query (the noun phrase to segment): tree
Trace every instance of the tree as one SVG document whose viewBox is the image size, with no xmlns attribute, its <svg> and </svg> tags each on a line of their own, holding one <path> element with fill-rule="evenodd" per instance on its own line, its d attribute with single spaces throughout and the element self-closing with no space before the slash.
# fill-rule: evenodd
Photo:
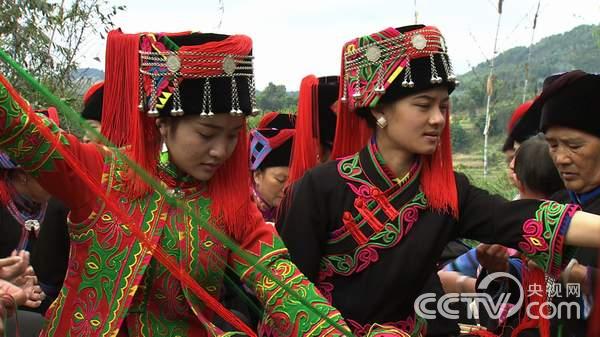
<svg viewBox="0 0 600 337">
<path fill-rule="evenodd" d="M 271 81 L 265 89 L 257 93 L 257 103 L 260 110 L 265 111 L 292 112 L 296 110 L 297 98 L 297 93 L 287 93 L 285 85 L 275 85 Z"/>
<path fill-rule="evenodd" d="M 55 2 L 40 0 L 3 0 L 0 9 L 0 47 L 24 67 L 54 93 L 65 100 L 79 99 L 81 88 L 85 88 L 91 83 L 82 83 L 72 75 L 78 67 L 78 61 L 86 42 L 98 36 L 104 39 L 105 33 L 113 27 L 112 18 L 120 11 L 124 10 L 125 6 L 111 6 L 108 0 L 76 0 Z M 9 69 L 7 65 L 0 63 L 0 70 L 13 84 L 20 91 L 31 92 L 30 88 Z M 27 97 L 33 105 L 44 106 L 42 97 L 31 93 Z"/>
<path fill-rule="evenodd" d="M 450 129 L 451 133 L 451 140 L 453 152 L 462 153 L 469 148 L 471 144 L 471 140 L 468 134 L 459 122 L 455 123 L 453 123 Z"/>
</svg>

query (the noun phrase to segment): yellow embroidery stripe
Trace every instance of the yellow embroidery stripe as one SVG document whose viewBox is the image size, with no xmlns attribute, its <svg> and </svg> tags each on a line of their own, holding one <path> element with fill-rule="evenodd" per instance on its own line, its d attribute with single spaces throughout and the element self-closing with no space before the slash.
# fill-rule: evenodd
<svg viewBox="0 0 600 337">
<path fill-rule="evenodd" d="M 269 259 L 271 257 L 276 254 L 281 254 L 283 255 L 287 253 L 287 248 L 281 248 L 268 253 L 261 257 L 256 263 L 249 267 L 248 268 L 241 276 L 241 280 L 244 281 L 246 278 L 248 273 L 255 269 L 256 265 L 260 263 L 265 260 Z"/>
<path fill-rule="evenodd" d="M 22 128 L 14 133 L 13 135 L 6 139 L 2 141 L 0 141 L 0 146 L 4 145 L 12 141 L 16 138 L 20 136 L 28 127 L 30 123 L 30 121 L 29 116 L 25 114 L 26 119 L 24 123 L 22 124 Z"/>
</svg>

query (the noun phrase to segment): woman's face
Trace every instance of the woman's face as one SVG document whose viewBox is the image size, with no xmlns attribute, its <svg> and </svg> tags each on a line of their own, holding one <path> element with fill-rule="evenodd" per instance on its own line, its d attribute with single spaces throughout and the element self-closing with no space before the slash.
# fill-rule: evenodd
<svg viewBox="0 0 600 337">
<path fill-rule="evenodd" d="M 168 149 L 170 160 L 182 171 L 200 181 L 208 181 L 222 164 L 231 156 L 237 144 L 240 133 L 245 125 L 243 116 L 233 116 L 227 113 L 220 113 L 210 117 L 193 116 L 164 119 L 158 121 L 159 130 Z"/>
<path fill-rule="evenodd" d="M 93 143 L 100 143 L 100 140 L 90 131 L 86 131 L 83 137 L 83 141 L 84 143 L 88 143 L 92 142 Z M 91 128 L 95 129 L 98 133 L 101 133 L 101 123 L 95 120 L 87 120 Z"/>
<path fill-rule="evenodd" d="M 437 87 L 402 98 L 391 104 L 372 111 L 376 120 L 383 115 L 387 121 L 387 127 L 378 130 L 378 139 L 383 139 L 387 145 L 414 154 L 429 155 L 434 153 L 440 142 L 442 131 L 444 129 L 446 116 L 449 112 L 450 105 L 447 87 Z"/>
<path fill-rule="evenodd" d="M 563 181 L 566 188 L 577 193 L 583 193 L 591 191 L 600 185 L 600 138 L 584 132 L 571 128 L 554 126 L 547 130 L 545 134 L 545 138 L 549 145 L 550 153 L 552 159 Z"/>
<path fill-rule="evenodd" d="M 284 196 L 284 188 L 288 179 L 289 171 L 289 167 L 270 167 L 265 169 L 254 171 L 253 176 L 256 191 L 261 198 L 270 206 L 275 207 L 279 206 Z"/>
</svg>

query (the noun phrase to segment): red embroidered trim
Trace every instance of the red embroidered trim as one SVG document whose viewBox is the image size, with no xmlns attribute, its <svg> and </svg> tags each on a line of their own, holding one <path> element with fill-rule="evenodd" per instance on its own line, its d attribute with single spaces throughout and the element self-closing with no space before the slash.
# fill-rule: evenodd
<svg viewBox="0 0 600 337">
<path fill-rule="evenodd" d="M 343 215 L 342 220 L 349 233 L 350 233 L 356 242 L 360 245 L 362 245 L 368 242 L 368 238 L 361 232 L 350 212 L 346 211 Z"/>
</svg>

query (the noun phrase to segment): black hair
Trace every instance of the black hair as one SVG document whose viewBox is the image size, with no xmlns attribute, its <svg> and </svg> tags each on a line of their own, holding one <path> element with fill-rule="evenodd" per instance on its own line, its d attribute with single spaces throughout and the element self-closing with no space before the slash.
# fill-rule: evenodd
<svg viewBox="0 0 600 337">
<path fill-rule="evenodd" d="M 564 184 L 558 172 L 550 155 L 548 145 L 542 134 L 538 134 L 523 142 L 516 152 L 514 168 L 517 178 L 526 188 L 547 198 L 560 190 L 564 189 Z"/>
</svg>

